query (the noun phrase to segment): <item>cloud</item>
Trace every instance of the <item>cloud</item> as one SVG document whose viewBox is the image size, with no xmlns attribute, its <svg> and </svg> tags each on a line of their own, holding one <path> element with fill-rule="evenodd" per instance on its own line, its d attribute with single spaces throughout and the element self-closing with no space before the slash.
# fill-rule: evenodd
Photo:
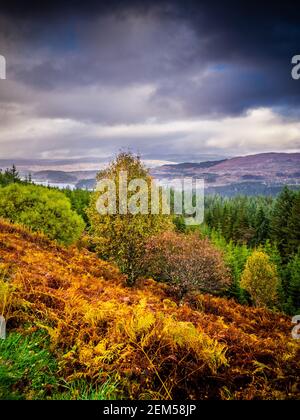
<svg viewBox="0 0 300 420">
<path fill-rule="evenodd" d="M 278 114 L 268 108 L 260 108 L 252 110 L 241 116 L 225 117 L 217 121 L 213 119 L 197 119 L 179 120 L 175 122 L 152 122 L 132 124 L 110 125 L 55 118 L 50 119 L 25 116 L 16 119 L 13 132 L 9 127 L 0 127 L 0 147 L 7 150 L 6 154 L 9 158 L 14 151 L 16 157 L 50 158 L 54 156 L 58 158 L 75 157 L 109 157 L 121 148 L 129 148 L 148 159 L 156 159 L 159 155 L 161 159 L 173 160 L 176 155 L 178 160 L 184 156 L 185 160 L 196 160 L 205 155 L 213 155 L 228 156 L 238 154 L 257 153 L 267 151 L 282 151 L 293 152 L 300 149 L 300 123 Z"/>
<path fill-rule="evenodd" d="M 0 51 L 7 59 L 7 81 L 0 81 L 0 155 L 51 157 L 110 155 L 123 146 L 142 151 L 150 158 L 194 159 L 202 153 L 219 154 L 241 154 L 258 151 L 299 149 L 300 83 L 291 78 L 291 57 L 299 52 L 300 28 L 298 23 L 299 9 L 286 1 L 279 10 L 275 2 L 271 8 L 254 1 L 246 4 L 230 2 L 226 5 L 212 1 L 144 1 L 78 2 L 45 2 L 42 7 L 35 2 L 28 1 L 25 8 L 23 3 L 13 0 L 0 3 Z"/>
</svg>

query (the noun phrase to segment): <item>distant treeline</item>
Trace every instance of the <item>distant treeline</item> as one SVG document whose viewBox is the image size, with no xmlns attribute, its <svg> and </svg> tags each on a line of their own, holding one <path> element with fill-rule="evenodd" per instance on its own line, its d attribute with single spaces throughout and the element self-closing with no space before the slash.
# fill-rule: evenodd
<svg viewBox="0 0 300 420">
<path fill-rule="evenodd" d="M 248 181 L 221 186 L 217 186 L 213 187 L 209 185 L 206 190 L 206 194 L 213 195 L 218 194 L 222 196 L 229 197 L 234 197 L 239 195 L 254 196 L 261 196 L 259 195 L 268 196 L 276 196 L 281 192 L 285 185 L 283 184 L 278 185 L 272 184 L 268 184 L 261 182 L 254 181 L 255 176 L 251 176 L 253 181 Z M 292 186 L 292 185 L 288 187 L 294 190 L 299 190 L 300 186 Z"/>
</svg>

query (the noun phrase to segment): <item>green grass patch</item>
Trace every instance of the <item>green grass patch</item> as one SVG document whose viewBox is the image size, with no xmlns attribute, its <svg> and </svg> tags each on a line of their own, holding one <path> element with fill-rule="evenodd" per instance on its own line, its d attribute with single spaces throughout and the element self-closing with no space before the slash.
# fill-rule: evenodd
<svg viewBox="0 0 300 420">
<path fill-rule="evenodd" d="M 5 340 L 0 340 L 0 400 L 54 399 L 61 400 L 92 400 L 117 399 L 117 383 L 112 380 L 109 380 L 99 386 L 94 386 L 83 380 L 71 382 L 67 382 L 58 375 L 58 364 L 56 359 L 49 350 L 49 339 L 46 333 L 41 331 L 23 335 L 17 332 L 10 332 Z"/>
<path fill-rule="evenodd" d="M 16 332 L 11 332 L 5 340 L 0 340 L 0 399 L 45 399 L 57 385 L 57 379 L 54 374 L 57 369 L 57 365 L 56 361 L 47 348 L 48 340 L 47 336 L 41 332 L 36 332 L 29 335 L 22 335 Z"/>
<path fill-rule="evenodd" d="M 94 386 L 88 383 L 84 380 L 80 380 L 69 383 L 65 382 L 65 391 L 54 395 L 52 399 L 63 400 L 113 400 L 118 399 L 117 384 L 115 381 L 111 380 L 106 381 L 105 383 L 99 386 Z"/>
</svg>

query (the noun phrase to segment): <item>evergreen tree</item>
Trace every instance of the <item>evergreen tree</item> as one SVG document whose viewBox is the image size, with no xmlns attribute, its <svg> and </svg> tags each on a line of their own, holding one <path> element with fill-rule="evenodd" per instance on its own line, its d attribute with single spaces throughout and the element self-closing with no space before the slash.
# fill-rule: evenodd
<svg viewBox="0 0 300 420">
<path fill-rule="evenodd" d="M 300 248 L 298 252 L 288 265 L 288 269 L 290 273 L 290 283 L 288 289 L 289 294 L 288 301 L 288 310 L 292 315 L 300 313 Z"/>
<path fill-rule="evenodd" d="M 273 241 L 277 243 L 279 251 L 283 258 L 285 262 L 287 262 L 288 256 L 288 244 L 289 240 L 288 233 L 288 227 L 289 219 L 291 215 L 293 205 L 295 198 L 295 193 L 287 187 L 285 187 L 279 196 L 275 204 L 271 220 L 271 237 Z"/>
<path fill-rule="evenodd" d="M 249 251 L 245 245 L 240 246 L 238 245 L 234 245 L 232 241 L 226 246 L 226 256 L 225 260 L 230 269 L 232 277 L 232 283 L 228 291 L 228 295 L 238 301 L 239 303 L 244 304 L 247 302 L 246 297 L 244 291 L 241 286 L 240 282 L 242 273 L 244 269 L 249 253 Z"/>
<path fill-rule="evenodd" d="M 298 193 L 295 197 L 292 207 L 287 226 L 287 250 L 289 255 L 292 255 L 296 253 L 300 245 L 300 193 Z"/>
<path fill-rule="evenodd" d="M 7 169 L 5 172 L 6 175 L 11 178 L 12 183 L 19 182 L 20 180 L 19 172 L 17 170 L 15 165 L 13 164 L 12 168 L 11 169 Z"/>
<path fill-rule="evenodd" d="M 255 237 L 254 235 L 253 245 L 257 246 L 266 242 L 266 241 L 269 237 L 269 228 L 270 230 L 269 224 L 269 220 L 263 208 L 264 207 L 259 207 L 254 223 L 255 223 Z"/>
<path fill-rule="evenodd" d="M 13 165 L 12 168 L 7 168 L 3 174 L 0 170 L 0 186 L 6 186 L 13 183 L 20 183 L 21 181 L 21 179 L 15 165 Z"/>
</svg>

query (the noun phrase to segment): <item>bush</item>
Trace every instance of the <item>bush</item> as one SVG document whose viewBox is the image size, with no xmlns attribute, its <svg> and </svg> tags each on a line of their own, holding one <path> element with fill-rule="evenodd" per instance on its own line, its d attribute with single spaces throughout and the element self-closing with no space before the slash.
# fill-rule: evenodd
<svg viewBox="0 0 300 420">
<path fill-rule="evenodd" d="M 200 239 L 197 234 L 191 234 L 187 235 L 171 232 L 167 232 L 149 239 L 146 246 L 146 252 L 143 260 L 143 264 L 145 272 L 156 279 L 171 284 L 178 293 L 181 298 L 188 292 L 195 290 L 199 290 L 211 292 L 217 292 L 222 290 L 228 286 L 230 282 L 229 273 L 223 261 L 223 254 L 212 245 L 208 239 Z"/>
<path fill-rule="evenodd" d="M 9 220 L 29 227 L 34 231 L 38 231 L 47 235 L 50 239 L 54 239 L 63 244 L 68 245 L 72 243 L 78 239 L 83 231 L 84 227 L 84 223 L 81 217 L 71 210 L 71 205 L 69 201 L 61 191 L 51 190 L 40 186 L 32 185 L 23 185 L 15 183 L 0 189 L 0 216 Z"/>
<path fill-rule="evenodd" d="M 279 279 L 275 265 L 270 260 L 270 256 L 259 250 L 255 250 L 247 260 L 246 266 L 241 279 L 241 287 L 248 291 L 255 305 L 261 307 L 272 307 L 278 301 Z"/>
</svg>

